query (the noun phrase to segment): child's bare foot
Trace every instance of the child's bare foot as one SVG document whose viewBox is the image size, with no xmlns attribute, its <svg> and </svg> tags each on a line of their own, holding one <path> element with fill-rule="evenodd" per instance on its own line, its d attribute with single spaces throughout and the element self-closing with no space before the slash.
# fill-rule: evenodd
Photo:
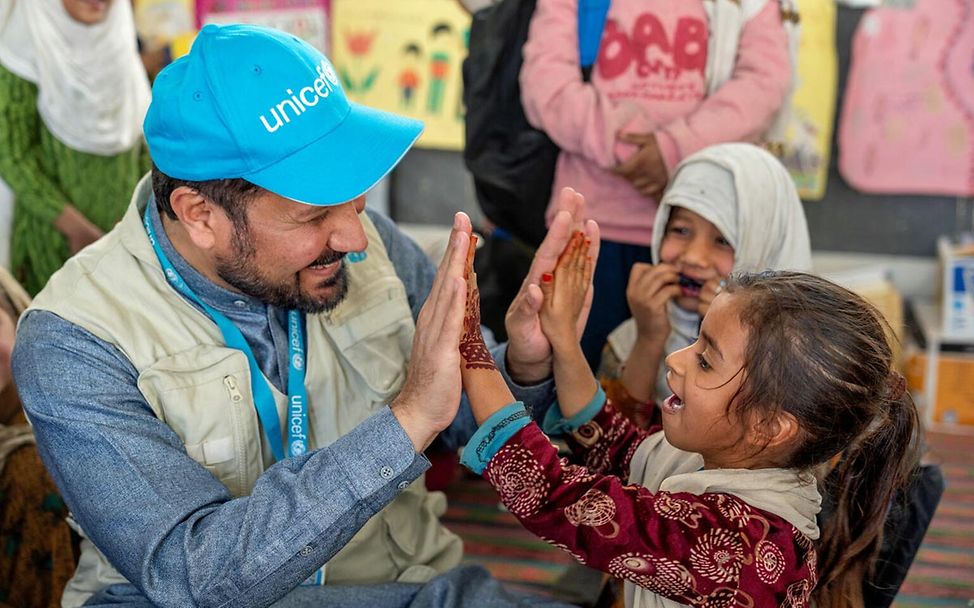
<svg viewBox="0 0 974 608">
<path fill-rule="evenodd" d="M 577 232 L 571 238 L 560 258 L 553 273 L 542 275 L 541 288 L 544 298 L 540 313 L 540 319 L 542 330 L 554 347 L 558 344 L 578 344 L 576 325 L 586 300 L 594 265 L 592 258 L 588 254 L 588 241 L 583 233 Z"/>
</svg>

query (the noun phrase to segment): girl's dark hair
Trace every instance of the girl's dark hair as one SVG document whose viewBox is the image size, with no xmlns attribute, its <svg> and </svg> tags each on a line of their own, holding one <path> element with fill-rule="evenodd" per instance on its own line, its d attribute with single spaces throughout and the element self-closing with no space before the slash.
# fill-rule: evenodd
<svg viewBox="0 0 974 608">
<path fill-rule="evenodd" d="M 168 176 L 153 165 L 152 170 L 152 187 L 159 212 L 174 220 L 178 219 L 171 205 L 170 195 L 178 187 L 185 186 L 195 190 L 224 210 L 238 229 L 244 231 L 248 228 L 246 211 L 249 203 L 263 191 L 261 187 L 241 178 L 200 181 L 181 180 Z"/>
<path fill-rule="evenodd" d="M 818 543 L 818 583 L 812 597 L 817 608 L 863 607 L 862 583 L 879 549 L 886 514 L 897 489 L 904 486 L 918 464 L 919 414 L 900 376 L 893 368 L 893 352 L 885 330 L 889 327 L 878 310 L 856 294 L 817 276 L 792 272 L 767 272 L 733 276 L 726 289 L 740 300 L 740 319 L 748 334 L 744 366 L 746 380 L 733 403 L 734 412 L 743 418 L 771 420 L 781 411 L 791 414 L 799 424 L 799 441 L 782 466 L 808 471 L 842 453 L 833 478 L 837 481 L 826 490 L 837 505 Z"/>
</svg>

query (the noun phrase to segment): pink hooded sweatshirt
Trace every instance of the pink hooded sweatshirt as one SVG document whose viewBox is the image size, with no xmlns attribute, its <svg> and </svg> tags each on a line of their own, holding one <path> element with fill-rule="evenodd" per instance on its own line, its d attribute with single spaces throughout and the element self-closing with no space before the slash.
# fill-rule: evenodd
<svg viewBox="0 0 974 608">
<path fill-rule="evenodd" d="M 658 201 L 641 195 L 628 181 L 611 173 L 610 169 L 633 155 L 638 148 L 616 141 L 618 132 L 655 133 L 669 174 L 682 159 L 711 144 L 736 141 L 755 141 L 767 129 L 787 94 L 792 79 L 787 39 L 777 0 L 769 0 L 762 10 L 742 26 L 737 60 L 731 78 L 708 98 L 705 74 L 708 37 L 707 15 L 700 0 L 612 0 L 596 65 L 589 83 L 581 80 L 577 33 L 577 0 L 538 0 L 525 47 L 520 80 L 523 106 L 530 124 L 546 132 L 561 149 L 552 193 L 570 185 L 587 197 L 589 216 L 600 224 L 603 238 L 612 241 L 649 246 Z"/>
</svg>

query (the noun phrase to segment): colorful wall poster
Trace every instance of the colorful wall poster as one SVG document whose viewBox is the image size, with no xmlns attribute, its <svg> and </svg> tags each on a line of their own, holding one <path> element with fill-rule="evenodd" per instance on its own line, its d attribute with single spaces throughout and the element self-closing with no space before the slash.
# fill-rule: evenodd
<svg viewBox="0 0 974 608">
<path fill-rule="evenodd" d="M 974 196 L 974 24 L 974 0 L 915 0 L 913 7 L 880 7 L 864 13 L 853 39 L 851 65 L 839 131 L 839 168 L 844 178 L 854 187 L 864 192 L 956 196 Z"/>
<path fill-rule="evenodd" d="M 466 55 L 469 35 L 470 17 L 455 0 L 416 0 L 393 2 L 386 0 L 332 0 L 332 60 L 350 99 L 371 106 L 422 120 L 427 127 L 417 145 L 459 151 L 464 145 L 464 110 L 462 102 L 461 64 Z"/>
<path fill-rule="evenodd" d="M 836 46 L 836 8 L 834 3 L 820 0 L 798 0 L 801 23 L 797 63 L 797 84 L 791 103 L 790 120 L 786 131 L 782 160 L 791 173 L 801 197 L 806 200 L 818 200 L 824 197 L 827 181 L 838 78 Z"/>
<path fill-rule="evenodd" d="M 324 53 L 329 53 L 329 0 L 196 0 L 198 21 L 201 26 L 208 23 L 224 24 L 229 23 L 244 23 L 265 26 L 288 32 L 306 41 Z"/>
<path fill-rule="evenodd" d="M 144 49 L 151 50 L 168 47 L 172 58 L 177 58 L 187 53 L 196 34 L 196 17 L 194 0 L 135 0 L 134 5 L 134 16 L 136 27 Z"/>
</svg>

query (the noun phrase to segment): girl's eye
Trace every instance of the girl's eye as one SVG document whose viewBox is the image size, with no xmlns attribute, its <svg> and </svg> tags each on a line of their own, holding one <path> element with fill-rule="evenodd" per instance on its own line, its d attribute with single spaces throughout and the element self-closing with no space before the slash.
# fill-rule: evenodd
<svg viewBox="0 0 974 608">
<path fill-rule="evenodd" d="M 706 371 L 711 369 L 710 365 L 703 356 L 702 354 L 697 354 L 698 365 L 701 369 Z"/>
<path fill-rule="evenodd" d="M 724 247 L 731 247 L 730 243 L 723 237 L 716 238 L 716 242 L 719 246 Z"/>
<path fill-rule="evenodd" d="M 668 233 L 683 236 L 688 236 L 690 233 L 690 229 L 686 227 L 678 226 L 671 226 L 667 231 Z"/>
</svg>

